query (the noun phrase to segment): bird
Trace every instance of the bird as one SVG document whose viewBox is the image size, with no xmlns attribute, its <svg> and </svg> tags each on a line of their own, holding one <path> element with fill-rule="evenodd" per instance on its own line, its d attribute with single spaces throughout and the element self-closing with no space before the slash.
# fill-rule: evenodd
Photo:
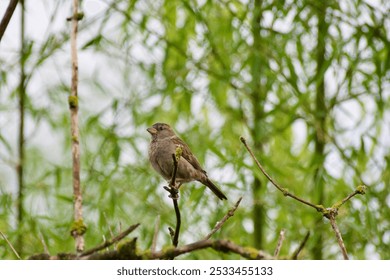
<svg viewBox="0 0 390 280">
<path fill-rule="evenodd" d="M 171 179 L 174 168 L 172 154 L 175 154 L 177 147 L 181 147 L 182 153 L 178 162 L 178 166 L 176 176 L 176 181 L 181 187 L 181 184 L 193 181 L 198 181 L 207 187 L 221 200 L 227 200 L 227 198 L 223 192 L 210 180 L 205 170 L 201 166 L 198 160 L 184 141 L 177 136 L 171 126 L 165 123 L 156 123 L 147 129 L 151 136 L 151 140 L 148 153 L 150 162 L 153 168 L 165 179 L 169 182 Z"/>
</svg>

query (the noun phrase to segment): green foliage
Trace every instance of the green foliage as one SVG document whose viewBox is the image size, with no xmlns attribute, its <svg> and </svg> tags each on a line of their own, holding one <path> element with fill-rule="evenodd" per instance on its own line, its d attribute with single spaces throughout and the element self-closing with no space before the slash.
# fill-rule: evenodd
<svg viewBox="0 0 390 280">
<path fill-rule="evenodd" d="M 390 198 L 389 109 L 389 19 L 384 0 L 376 8 L 362 1 L 329 1 L 323 5 L 315 1 L 188 1 L 126 1 L 107 1 L 98 13 L 82 6 L 85 16 L 79 28 L 79 98 L 70 99 L 69 26 L 65 21 L 59 27 L 53 23 L 68 3 L 48 1 L 47 11 L 50 15 L 46 35 L 28 37 L 24 57 L 0 51 L 0 229 L 14 245 L 19 235 L 23 236 L 25 246 L 21 252 L 23 258 L 48 250 L 51 254 L 74 251 L 74 242 L 69 233 L 73 220 L 70 119 L 69 108 L 80 107 L 81 177 L 86 247 L 91 248 L 114 236 L 129 225 L 140 221 L 141 225 L 133 234 L 142 250 L 150 249 L 153 240 L 156 217 L 161 217 L 156 249 L 172 246 L 167 226 L 175 227 L 175 217 L 171 200 L 162 187 L 165 183 L 150 167 L 147 158 L 148 134 L 145 129 L 155 122 L 169 122 L 191 148 L 210 176 L 228 196 L 228 202 L 218 202 L 199 182 L 181 186 L 179 204 L 182 216 L 182 226 L 179 246 L 199 240 L 205 237 L 241 195 L 244 199 L 235 214 L 213 237 L 230 240 L 245 247 L 254 247 L 254 220 L 259 218 L 253 211 L 256 202 L 264 212 L 263 228 L 264 251 L 273 253 L 281 228 L 287 229 L 280 257 L 290 256 L 309 230 L 311 235 L 299 258 L 314 259 L 318 236 L 322 234 L 321 248 L 325 259 L 341 258 L 341 253 L 333 248 L 338 245 L 329 223 L 314 210 L 283 195 L 264 179 L 238 139 L 244 135 L 269 174 L 291 193 L 317 204 L 320 197 L 325 208 L 335 204 L 357 189 L 366 195 L 356 196 L 340 207 L 337 220 L 348 252 L 353 259 L 390 258 Z M 16 131 L 18 122 L 18 68 L 14 65 L 23 60 L 27 70 L 25 169 L 24 221 L 15 227 L 17 192 L 13 171 L 18 164 Z M 188 259 L 237 259 L 237 255 L 220 254 L 210 248 L 182 256 Z M 16 258 L 6 242 L 0 238 L 0 259 Z M 256 177 L 261 181 L 261 188 L 254 199 L 253 183 Z M 9 51 L 10 37 L 4 36 L 0 48 Z M 318 152 L 319 138 L 324 141 L 324 151 Z M 322 80 L 324 93 L 322 102 L 318 103 Z"/>
</svg>

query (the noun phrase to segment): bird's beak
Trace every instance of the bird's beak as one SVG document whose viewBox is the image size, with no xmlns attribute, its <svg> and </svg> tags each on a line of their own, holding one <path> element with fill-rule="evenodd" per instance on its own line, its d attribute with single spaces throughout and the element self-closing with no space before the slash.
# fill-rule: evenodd
<svg viewBox="0 0 390 280">
<path fill-rule="evenodd" d="M 147 131 L 152 135 L 156 134 L 157 132 L 157 130 L 155 128 L 151 127 L 146 129 L 148 130 Z"/>
</svg>

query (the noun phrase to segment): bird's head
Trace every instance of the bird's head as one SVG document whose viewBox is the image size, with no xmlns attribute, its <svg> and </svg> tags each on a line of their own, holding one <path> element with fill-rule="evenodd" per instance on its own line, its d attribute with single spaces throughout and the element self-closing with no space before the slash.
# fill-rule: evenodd
<svg viewBox="0 0 390 280">
<path fill-rule="evenodd" d="M 151 135 L 153 140 L 157 139 L 161 139 L 160 140 L 165 138 L 174 136 L 175 134 L 173 130 L 168 124 L 162 123 L 155 123 L 153 126 L 148 128 L 147 130 Z"/>
</svg>

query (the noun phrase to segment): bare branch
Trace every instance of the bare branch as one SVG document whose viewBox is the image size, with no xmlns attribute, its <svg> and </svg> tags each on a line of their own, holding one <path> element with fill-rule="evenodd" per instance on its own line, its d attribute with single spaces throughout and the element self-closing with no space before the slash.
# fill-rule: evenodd
<svg viewBox="0 0 390 280">
<path fill-rule="evenodd" d="M 337 210 L 332 208 L 333 209 L 330 209 L 328 218 L 329 218 L 332 228 L 335 233 L 337 241 L 342 253 L 345 260 L 347 260 L 349 259 L 345 245 L 343 241 L 342 236 L 338 227 L 335 219 L 338 213 Z"/>
<path fill-rule="evenodd" d="M 3 18 L 0 23 L 0 42 L 6 30 L 9 23 L 16 8 L 18 1 L 19 0 L 10 0 L 9 4 L 4 14 Z"/>
<path fill-rule="evenodd" d="M 304 238 L 297 249 L 296 249 L 294 253 L 292 254 L 291 259 L 295 260 L 297 259 L 300 252 L 301 252 L 305 245 L 307 241 L 310 236 L 310 231 L 308 231 Z"/>
<path fill-rule="evenodd" d="M 110 246 L 120 241 L 121 240 L 137 228 L 140 224 L 141 223 L 137 223 L 137 224 L 132 225 L 124 231 L 119 234 L 115 237 L 110 240 L 106 241 L 102 244 L 96 247 L 86 251 L 79 255 L 79 257 L 84 257 L 90 255 L 94 253 Z"/>
<path fill-rule="evenodd" d="M 285 238 L 285 231 L 287 230 L 283 229 L 280 232 L 280 234 L 278 240 L 277 245 L 275 249 L 274 256 L 276 258 L 278 257 L 284 240 Z"/>
<path fill-rule="evenodd" d="M 317 211 L 322 213 L 326 212 L 324 207 L 321 205 L 316 205 L 303 199 L 298 197 L 291 193 L 286 189 L 281 186 L 268 174 L 260 163 L 255 156 L 253 152 L 249 146 L 248 146 L 245 138 L 241 136 L 240 139 L 254 160 L 256 164 L 261 171 L 265 176 L 278 190 L 282 192 L 284 196 L 287 196 L 292 198 L 300 202 L 316 209 Z"/>
<path fill-rule="evenodd" d="M 233 207 L 230 209 L 229 210 L 225 216 L 219 221 L 218 221 L 216 225 L 213 229 L 203 240 L 207 240 L 210 239 L 213 234 L 219 230 L 228 219 L 234 215 L 234 213 L 238 207 L 242 199 L 242 197 L 240 197 Z"/>
<path fill-rule="evenodd" d="M 345 203 L 353 197 L 358 194 L 365 194 L 366 190 L 367 187 L 364 185 L 359 185 L 354 192 L 350 194 L 340 202 L 332 206 L 332 208 L 336 208 L 338 209 Z"/>
<path fill-rule="evenodd" d="M 176 176 L 178 167 L 178 163 L 180 159 L 182 153 L 182 149 L 180 145 L 176 147 L 176 151 L 175 154 L 172 154 L 173 162 L 173 170 L 172 177 L 169 183 L 169 186 L 164 186 L 164 189 L 168 191 L 170 194 L 169 198 L 172 198 L 176 216 L 176 227 L 174 231 L 171 227 L 169 230 L 172 240 L 173 245 L 177 248 L 179 236 L 181 224 L 181 219 L 180 210 L 178 204 L 179 195 L 179 191 L 180 183 L 177 187 L 176 184 Z"/>
</svg>

